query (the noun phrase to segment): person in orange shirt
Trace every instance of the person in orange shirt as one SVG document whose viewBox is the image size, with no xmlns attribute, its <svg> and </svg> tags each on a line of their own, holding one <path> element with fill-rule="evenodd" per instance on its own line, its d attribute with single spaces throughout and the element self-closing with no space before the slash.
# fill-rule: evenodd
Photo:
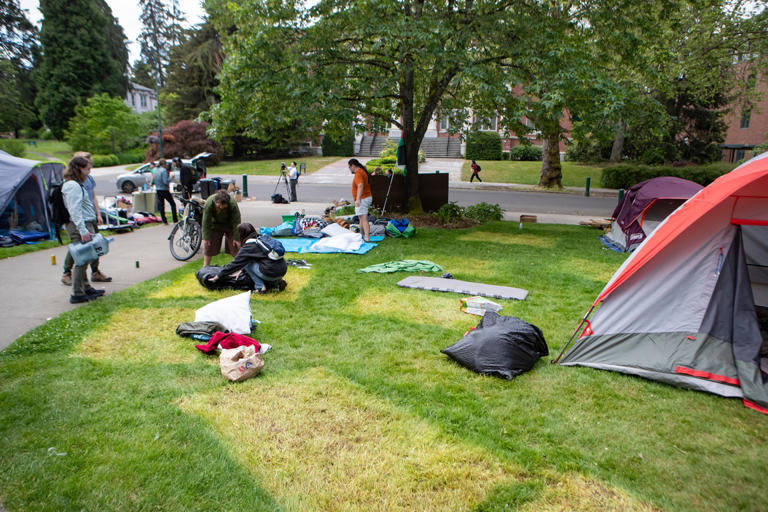
<svg viewBox="0 0 768 512">
<path fill-rule="evenodd" d="M 352 194 L 355 206 L 355 214 L 358 215 L 360 227 L 363 233 L 363 238 L 365 242 L 370 242 L 370 226 L 368 220 L 368 213 L 369 209 L 372 204 L 372 195 L 368 179 L 368 173 L 366 167 L 356 159 L 349 159 L 348 164 L 349 170 L 354 176 L 352 184 Z"/>
</svg>

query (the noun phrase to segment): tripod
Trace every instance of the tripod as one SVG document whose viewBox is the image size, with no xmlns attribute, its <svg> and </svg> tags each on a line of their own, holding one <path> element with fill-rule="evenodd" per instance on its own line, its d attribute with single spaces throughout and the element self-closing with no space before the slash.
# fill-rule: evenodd
<svg viewBox="0 0 768 512">
<path fill-rule="evenodd" d="M 273 194 L 276 194 L 281 182 L 284 183 L 286 190 L 286 199 L 289 200 L 291 195 L 290 194 L 290 187 L 288 181 L 287 175 L 285 169 L 281 169 Z"/>
</svg>

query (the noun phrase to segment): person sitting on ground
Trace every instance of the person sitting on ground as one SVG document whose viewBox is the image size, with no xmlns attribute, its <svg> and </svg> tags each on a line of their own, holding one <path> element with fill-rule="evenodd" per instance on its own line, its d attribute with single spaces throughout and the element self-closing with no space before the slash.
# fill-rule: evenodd
<svg viewBox="0 0 768 512">
<path fill-rule="evenodd" d="M 260 293 L 265 293 L 270 289 L 284 290 L 287 284 L 282 278 L 287 274 L 287 264 L 282 256 L 274 260 L 268 256 L 269 251 L 259 242 L 259 233 L 251 223 L 241 223 L 237 228 L 242 245 L 233 261 L 222 267 L 219 275 L 211 279 L 213 283 L 222 276 L 231 275 L 233 276 L 240 272 L 246 272 L 254 284 L 254 290 Z"/>
<path fill-rule="evenodd" d="M 226 236 L 225 243 L 226 252 L 235 257 L 240 247 L 240 238 L 237 228 L 241 221 L 241 216 L 239 208 L 235 200 L 224 190 L 219 190 L 208 198 L 203 208 L 202 230 L 204 266 L 209 266 L 212 257 L 220 253 L 223 238 Z"/>
</svg>

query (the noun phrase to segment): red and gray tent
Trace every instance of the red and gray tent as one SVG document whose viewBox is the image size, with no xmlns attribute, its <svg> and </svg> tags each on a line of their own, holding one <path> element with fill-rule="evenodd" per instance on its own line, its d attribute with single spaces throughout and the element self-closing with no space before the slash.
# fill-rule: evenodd
<svg viewBox="0 0 768 512">
<path fill-rule="evenodd" d="M 768 311 L 768 152 L 714 181 L 671 214 L 621 266 L 596 299 L 574 334 L 582 335 L 568 352 L 569 342 L 556 361 L 563 365 L 577 365 L 626 373 L 727 397 L 740 397 L 746 405 L 768 415 L 768 359 L 761 358 L 766 349 L 759 318 Z"/>
<path fill-rule="evenodd" d="M 613 220 L 610 232 L 604 235 L 606 241 L 618 247 L 625 252 L 632 251 L 650 235 L 662 221 L 683 203 L 702 189 L 701 185 L 685 179 L 668 176 L 664 176 L 646 180 L 631 187 L 617 206 L 612 215 Z"/>
</svg>

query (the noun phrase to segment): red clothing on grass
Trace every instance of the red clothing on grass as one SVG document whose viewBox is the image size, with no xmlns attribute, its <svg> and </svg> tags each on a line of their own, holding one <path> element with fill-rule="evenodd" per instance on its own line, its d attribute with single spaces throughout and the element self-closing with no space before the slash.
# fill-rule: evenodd
<svg viewBox="0 0 768 512">
<path fill-rule="evenodd" d="M 219 344 L 225 349 L 230 349 L 242 346 L 254 346 L 257 353 L 260 348 L 259 342 L 247 336 L 235 333 L 231 333 L 215 332 L 207 344 L 195 345 L 196 348 L 207 354 L 214 354 Z"/>
</svg>

